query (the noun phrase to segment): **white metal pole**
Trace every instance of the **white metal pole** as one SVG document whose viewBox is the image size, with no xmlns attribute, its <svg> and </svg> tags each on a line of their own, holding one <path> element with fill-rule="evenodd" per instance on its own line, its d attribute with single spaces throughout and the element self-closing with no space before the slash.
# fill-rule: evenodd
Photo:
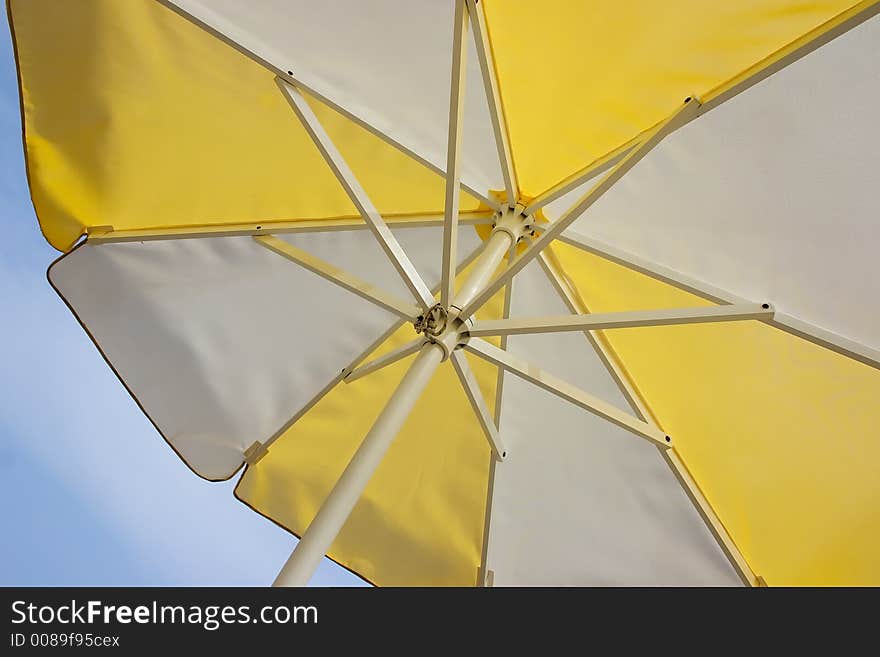
<svg viewBox="0 0 880 657">
<path fill-rule="evenodd" d="M 439 338 L 444 342 L 445 348 L 431 342 L 424 345 L 328 496 L 275 580 L 272 586 L 305 586 L 340 531 L 388 449 L 435 371 L 460 337 L 454 332 Z M 455 301 L 464 305 L 487 284 L 514 242 L 515 229 L 509 229 L 505 226 L 493 232 L 463 287 L 456 296 Z"/>
<path fill-rule="evenodd" d="M 273 586 L 305 586 L 347 519 L 372 476 L 434 372 L 443 360 L 444 352 L 439 346 L 429 343 L 422 348 L 411 366 L 323 504 L 274 582 Z"/>
<path fill-rule="evenodd" d="M 560 316 L 478 321 L 469 330 L 471 337 L 506 335 L 538 334 L 572 331 L 588 331 L 638 327 L 671 326 L 675 325 L 771 319 L 775 311 L 771 303 L 757 304 L 734 304 L 718 306 L 706 306 L 638 311 L 625 311 L 585 314 L 573 314 Z"/>
<path fill-rule="evenodd" d="M 468 304 L 484 287 L 492 278 L 499 264 L 510 250 L 513 242 L 513 235 L 503 230 L 496 230 L 491 235 L 486 244 L 482 255 L 473 266 L 471 273 L 463 283 L 459 291 L 455 296 L 452 305 L 460 310 Z"/>
</svg>

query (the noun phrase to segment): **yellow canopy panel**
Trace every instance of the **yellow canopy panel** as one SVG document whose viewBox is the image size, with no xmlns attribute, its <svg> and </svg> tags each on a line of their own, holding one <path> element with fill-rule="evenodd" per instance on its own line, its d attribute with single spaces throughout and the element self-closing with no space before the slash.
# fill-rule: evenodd
<svg viewBox="0 0 880 657">
<path fill-rule="evenodd" d="M 533 197 L 626 143 L 669 115 L 686 97 L 696 94 L 705 102 L 720 93 L 743 72 L 766 61 L 809 32 L 830 29 L 846 11 L 875 3 L 849 0 L 746 0 L 715 2 L 703 0 L 670 0 L 662 2 L 635 0 L 483 0 L 519 185 L 524 196 Z"/>
<path fill-rule="evenodd" d="M 48 241 L 58 249 L 67 250 L 89 226 L 112 226 L 117 230 L 332 218 L 358 216 L 355 209 L 275 85 L 272 74 L 232 48 L 152 0 L 77 0 L 8 0 L 19 72 L 27 165 L 33 203 Z M 381 212 L 387 215 L 442 213 L 445 180 L 322 103 L 310 98 L 313 109 Z M 474 210 L 480 204 L 462 193 L 462 210 Z"/>
<path fill-rule="evenodd" d="M 604 332 L 613 349 L 663 428 L 674 437 L 676 448 L 753 571 L 771 585 L 880 585 L 880 480 L 877 476 L 880 448 L 877 438 L 880 421 L 880 371 L 762 323 L 749 321 L 718 324 L 619 329 Z M 707 301 L 568 245 L 554 245 L 554 251 L 591 312 L 710 305 Z"/>
</svg>

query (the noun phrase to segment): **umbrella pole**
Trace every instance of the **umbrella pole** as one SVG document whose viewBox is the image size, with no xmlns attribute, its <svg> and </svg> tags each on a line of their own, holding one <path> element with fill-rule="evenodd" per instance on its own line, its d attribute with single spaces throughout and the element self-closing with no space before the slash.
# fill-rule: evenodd
<svg viewBox="0 0 880 657">
<path fill-rule="evenodd" d="M 274 582 L 274 586 L 305 586 L 356 504 L 366 486 L 433 374 L 444 358 L 444 350 L 436 344 L 428 343 L 422 347 L 411 366 L 321 507 Z"/>
<path fill-rule="evenodd" d="M 444 333 L 422 346 L 412 364 L 300 540 L 274 581 L 273 586 L 305 586 L 334 541 L 406 419 L 436 370 L 461 340 L 461 322 L 452 321 Z M 530 221 L 516 210 L 509 210 L 499 219 L 482 252 L 452 303 L 451 308 L 461 308 L 471 301 L 491 279 L 497 268 Z"/>
</svg>

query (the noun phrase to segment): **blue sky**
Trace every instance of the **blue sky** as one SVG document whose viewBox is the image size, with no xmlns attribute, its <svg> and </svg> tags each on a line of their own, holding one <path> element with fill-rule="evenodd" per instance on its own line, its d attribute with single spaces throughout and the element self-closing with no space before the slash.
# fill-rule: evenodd
<svg viewBox="0 0 880 657">
<path fill-rule="evenodd" d="M 0 586 L 86 585 L 269 585 L 296 542 L 294 538 L 235 501 L 232 493 L 235 482 L 208 483 L 193 475 L 168 447 L 128 395 L 45 279 L 46 268 L 59 254 L 42 239 L 29 198 L 23 163 L 16 73 L 7 25 L 0 29 L 0 255 L 0 512 L 4 521 L 0 542 Z M 362 581 L 325 559 L 311 583 L 317 585 L 356 585 Z"/>
</svg>

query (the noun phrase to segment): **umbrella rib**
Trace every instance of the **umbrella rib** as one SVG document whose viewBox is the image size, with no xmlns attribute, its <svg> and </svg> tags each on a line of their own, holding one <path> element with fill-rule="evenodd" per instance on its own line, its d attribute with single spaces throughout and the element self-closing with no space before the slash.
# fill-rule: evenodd
<svg viewBox="0 0 880 657">
<path fill-rule="evenodd" d="M 388 258 L 417 301 L 427 310 L 434 304 L 433 296 L 413 264 L 395 237 L 334 144 L 300 91 L 277 76 L 276 83 L 291 107 L 302 123 L 312 140 L 357 209 L 370 228 Z"/>
<path fill-rule="evenodd" d="M 640 143 L 640 137 L 636 137 L 623 145 L 596 159 L 579 172 L 570 176 L 533 199 L 525 209 L 525 213 L 531 215 L 590 181 L 618 164 L 628 153 Z"/>
<path fill-rule="evenodd" d="M 497 427 L 484 399 L 478 383 L 464 353 L 457 349 L 449 356 L 462 387 L 486 437 L 495 459 L 501 461 L 507 457 L 507 451 L 499 435 Z"/>
<path fill-rule="evenodd" d="M 467 0 L 467 7 L 474 33 L 474 38 L 493 130 L 506 193 L 508 206 L 513 207 L 518 197 L 518 184 L 510 145 L 509 134 L 498 84 L 490 40 L 483 8 L 478 5 L 478 0 Z"/>
<path fill-rule="evenodd" d="M 662 432 L 657 427 L 635 417 L 598 398 L 591 395 L 573 385 L 554 376 L 532 364 L 496 347 L 480 338 L 469 340 L 465 345 L 465 349 L 527 381 L 624 429 L 665 449 L 669 449 L 672 444 L 671 437 Z"/>
<path fill-rule="evenodd" d="M 156 0 L 161 4 L 176 14 L 234 49 L 255 63 L 273 74 L 304 91 L 349 120 L 353 122 L 387 144 L 440 176 L 446 175 L 443 169 L 406 146 L 367 121 L 332 100 L 295 76 L 292 71 L 282 69 L 270 62 L 266 57 L 237 41 L 226 33 L 229 29 L 217 15 L 213 16 L 215 25 L 204 21 L 187 11 L 174 0 Z M 463 189 L 495 211 L 502 209 L 498 201 L 470 184 L 462 183 Z"/>
<path fill-rule="evenodd" d="M 752 303 L 749 300 L 680 273 L 674 270 L 622 250 L 595 239 L 575 234 L 571 232 L 564 232 L 557 238 L 560 242 L 587 252 L 665 283 L 670 284 L 678 288 L 715 303 L 725 304 L 732 303 L 743 304 Z"/>
<path fill-rule="evenodd" d="M 690 117 L 678 127 L 682 127 L 692 120 L 742 93 L 758 83 L 862 23 L 880 12 L 880 2 L 871 0 L 861 2 L 807 33 L 750 68 L 741 75 L 712 91 L 704 99 L 704 103 L 697 114 Z M 531 214 L 579 187 L 616 164 L 633 148 L 639 144 L 638 137 L 594 160 L 585 167 L 546 190 L 533 199 L 526 209 L 526 214 Z"/>
<path fill-rule="evenodd" d="M 710 301 L 724 305 L 747 305 L 753 302 L 722 289 L 643 258 L 626 252 L 591 238 L 565 233 L 558 238 L 561 242 L 580 249 Z M 880 351 L 829 331 L 777 311 L 772 316 L 759 319 L 769 325 L 805 340 L 876 369 L 880 369 Z"/>
<path fill-rule="evenodd" d="M 94 226 L 87 228 L 87 238 L 91 245 L 114 243 L 224 237 L 333 232 L 367 230 L 370 226 L 359 217 L 286 221 L 242 222 L 215 225 L 160 227 L 144 229 L 128 229 L 116 230 L 111 226 Z M 442 227 L 445 223 L 442 215 L 423 214 L 393 215 L 386 220 L 391 229 L 405 228 Z M 459 225 L 492 225 L 493 214 L 486 211 L 459 213 Z"/>
<path fill-rule="evenodd" d="M 418 307 L 405 301 L 400 300 L 371 284 L 364 281 L 349 273 L 326 262 L 317 257 L 282 240 L 272 235 L 253 237 L 258 244 L 279 255 L 300 265 L 306 269 L 372 303 L 409 321 L 414 320 L 421 312 Z"/>
<path fill-rule="evenodd" d="M 512 263 L 477 294 L 460 312 L 463 317 L 470 316 L 495 294 L 508 280 L 518 273 L 537 256 L 559 235 L 578 218 L 631 169 L 667 135 L 699 110 L 700 102 L 695 98 L 691 97 L 686 99 L 678 109 L 646 135 L 618 164 L 604 175 L 602 179 L 587 192 L 564 214 L 555 221 L 546 226 L 538 238 Z"/>
<path fill-rule="evenodd" d="M 400 347 L 359 367 L 349 371 L 343 377 L 343 381 L 350 383 L 365 376 L 395 363 L 415 353 L 428 341 L 420 336 L 420 337 L 407 343 Z"/>
<path fill-rule="evenodd" d="M 461 147 L 466 75 L 468 15 L 464 0 L 456 0 L 454 25 L 447 144 L 447 157 L 442 255 L 440 302 L 445 309 L 449 309 L 454 293 L 455 278 L 454 274 L 458 235 L 461 165 Z"/>
<path fill-rule="evenodd" d="M 662 456 L 734 570 L 746 585 L 757 586 L 759 581 L 697 484 L 674 448 L 667 449 L 658 448 Z M 649 406 L 629 374 L 621 364 L 617 355 L 604 334 L 584 331 L 584 335 L 637 417 L 663 430 L 658 419 Z M 550 250 L 541 255 L 540 261 L 545 273 L 562 300 L 573 313 L 582 313 L 589 310 Z"/>
<path fill-rule="evenodd" d="M 721 306 L 600 313 L 576 314 L 560 316 L 481 321 L 477 321 L 469 331 L 470 336 L 489 336 L 600 330 L 620 328 L 663 326 L 763 319 L 772 318 L 774 313 L 772 306 L 766 304 L 737 304 Z"/>
</svg>

